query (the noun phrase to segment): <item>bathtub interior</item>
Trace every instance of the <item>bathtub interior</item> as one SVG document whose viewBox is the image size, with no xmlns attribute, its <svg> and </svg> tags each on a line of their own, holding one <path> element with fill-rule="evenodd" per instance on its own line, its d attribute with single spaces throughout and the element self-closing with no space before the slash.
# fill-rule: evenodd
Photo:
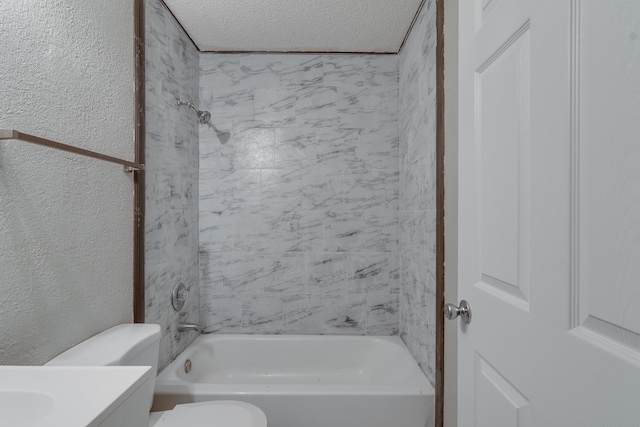
<svg viewBox="0 0 640 427">
<path fill-rule="evenodd" d="M 199 340 L 181 356 L 180 361 L 167 369 L 176 369 L 175 375 L 181 380 L 190 383 L 225 384 L 269 384 L 382 385 L 396 384 L 407 380 L 411 375 L 413 361 L 404 348 L 388 339 L 360 339 L 356 337 L 349 339 L 306 339 L 302 337 L 239 338 L 229 337 Z M 191 371 L 186 373 L 183 362 L 190 360 Z"/>
<path fill-rule="evenodd" d="M 178 404 L 222 400 L 238 400 L 252 404 L 264 410 L 270 425 L 281 427 L 317 427 L 338 426 L 361 427 L 418 427 L 433 426 L 434 404 L 434 390 L 399 337 L 291 336 L 223 335 L 202 335 L 158 376 L 152 411 L 170 410 Z M 191 367 L 190 373 L 185 373 L 185 365 L 188 360 Z"/>
</svg>

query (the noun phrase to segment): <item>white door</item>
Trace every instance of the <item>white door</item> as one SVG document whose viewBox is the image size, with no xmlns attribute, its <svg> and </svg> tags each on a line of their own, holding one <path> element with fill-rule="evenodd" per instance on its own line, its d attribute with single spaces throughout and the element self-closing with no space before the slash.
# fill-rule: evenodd
<svg viewBox="0 0 640 427">
<path fill-rule="evenodd" d="M 640 426 L 640 0 L 460 0 L 459 197 L 459 298 L 470 301 L 473 319 L 469 325 L 459 321 L 458 394 L 458 425 L 462 427 Z"/>
</svg>

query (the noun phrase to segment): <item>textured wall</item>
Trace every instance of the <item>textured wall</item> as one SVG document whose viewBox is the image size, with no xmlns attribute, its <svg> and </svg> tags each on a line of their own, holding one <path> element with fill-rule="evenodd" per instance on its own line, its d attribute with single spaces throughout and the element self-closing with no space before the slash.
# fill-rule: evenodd
<svg viewBox="0 0 640 427">
<path fill-rule="evenodd" d="M 399 118 L 400 128 L 400 260 L 401 265 L 400 324 L 400 335 L 431 382 L 435 379 L 435 264 L 436 196 L 435 188 L 436 94 L 435 86 L 436 80 L 435 68 L 436 60 L 436 6 L 434 0 L 427 0 L 399 57 L 400 87 Z"/>
<path fill-rule="evenodd" d="M 346 55 L 202 54 L 200 60 L 200 97 L 203 108 L 211 110 L 213 126 L 200 127 L 200 242 L 201 324 L 209 332 L 366 334 L 393 334 L 398 332 L 398 88 L 397 55 Z"/>
<path fill-rule="evenodd" d="M 146 212 L 145 229 L 146 323 L 159 323 L 162 328 L 159 369 L 163 368 L 198 336 L 195 332 L 178 333 L 175 328 L 178 322 L 199 322 L 198 259 L 198 159 L 199 121 L 191 110 L 176 105 L 176 99 L 183 99 L 198 103 L 199 53 L 187 36 L 164 6 L 159 0 L 146 0 L 146 166 Z M 171 295 L 173 287 L 180 282 L 184 283 L 189 290 L 189 298 L 179 314 L 171 308 Z"/>
<path fill-rule="evenodd" d="M 0 306 L 0 364 L 41 364 L 79 342 L 111 326 L 132 320 L 132 178 L 119 166 L 16 141 L 0 142 L 0 292 L 2 299 Z M 0 1 L 0 127 L 11 128 L 127 159 L 133 159 L 134 100 L 133 7 L 131 1 L 89 2 L 82 0 L 36 0 L 27 2 Z"/>
</svg>

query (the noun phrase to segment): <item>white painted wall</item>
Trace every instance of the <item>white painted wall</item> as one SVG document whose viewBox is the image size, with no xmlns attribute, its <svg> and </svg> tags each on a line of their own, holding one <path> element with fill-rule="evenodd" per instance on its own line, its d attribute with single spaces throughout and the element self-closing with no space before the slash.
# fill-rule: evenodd
<svg viewBox="0 0 640 427">
<path fill-rule="evenodd" d="M 40 364 L 80 341 L 113 325 L 132 320 L 132 179 L 119 166 L 14 141 L 0 143 L 0 354 L 0 364 Z M 129 0 L 99 2 L 80 0 L 34 0 L 26 2 L 0 1 L 0 127 L 11 128 L 127 159 L 133 159 L 134 118 L 133 2 Z"/>
</svg>

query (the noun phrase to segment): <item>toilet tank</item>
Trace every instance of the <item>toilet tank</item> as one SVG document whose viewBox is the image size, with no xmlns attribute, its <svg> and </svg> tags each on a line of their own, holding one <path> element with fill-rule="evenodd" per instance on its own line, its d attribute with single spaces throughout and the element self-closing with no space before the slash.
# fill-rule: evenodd
<svg viewBox="0 0 640 427">
<path fill-rule="evenodd" d="M 159 349 L 161 330 L 159 325 L 153 324 L 122 324 L 114 327 L 98 334 L 80 343 L 49 361 L 46 366 L 152 366 L 153 379 L 149 382 L 150 388 L 148 392 L 149 408 L 151 407 L 157 372 Z"/>
</svg>

